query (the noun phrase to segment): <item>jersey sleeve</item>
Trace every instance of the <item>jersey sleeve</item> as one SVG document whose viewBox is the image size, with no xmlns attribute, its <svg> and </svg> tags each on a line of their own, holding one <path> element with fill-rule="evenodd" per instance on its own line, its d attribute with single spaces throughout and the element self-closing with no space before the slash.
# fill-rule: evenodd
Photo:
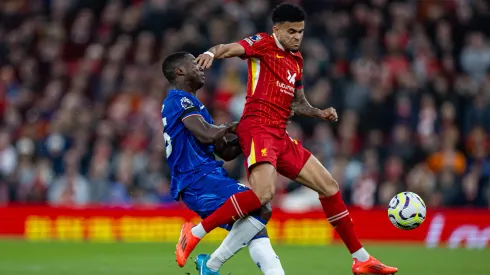
<svg viewBox="0 0 490 275">
<path fill-rule="evenodd" d="M 182 121 L 192 116 L 201 115 L 201 114 L 198 107 L 196 106 L 191 98 L 184 96 L 179 97 L 175 99 L 174 103 L 175 109 L 178 114 L 178 116 Z"/>
<path fill-rule="evenodd" d="M 241 40 L 238 42 L 245 50 L 245 55 L 241 56 L 242 59 L 244 59 L 263 56 L 265 51 L 269 48 L 269 41 L 266 36 L 267 34 L 263 33 L 259 33 Z"/>
<path fill-rule="evenodd" d="M 297 79 L 295 83 L 295 89 L 298 90 L 303 89 L 303 68 L 300 69 L 300 73 L 297 77 Z"/>
</svg>

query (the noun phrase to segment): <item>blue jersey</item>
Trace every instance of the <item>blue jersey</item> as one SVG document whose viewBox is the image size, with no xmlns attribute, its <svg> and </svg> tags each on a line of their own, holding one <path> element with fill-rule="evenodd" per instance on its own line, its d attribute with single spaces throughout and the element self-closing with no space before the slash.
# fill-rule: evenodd
<svg viewBox="0 0 490 275">
<path fill-rule="evenodd" d="M 165 141 L 167 161 L 171 171 L 171 194 L 174 199 L 178 201 L 180 192 L 189 185 L 197 181 L 218 167 L 222 167 L 223 162 L 215 160 L 214 151 L 214 145 L 200 143 L 184 125 L 183 120 L 189 117 L 199 115 L 203 117 L 206 122 L 213 124 L 211 116 L 203 104 L 192 94 L 179 90 L 171 90 L 163 103 L 161 115 L 164 128 L 163 132 Z"/>
</svg>

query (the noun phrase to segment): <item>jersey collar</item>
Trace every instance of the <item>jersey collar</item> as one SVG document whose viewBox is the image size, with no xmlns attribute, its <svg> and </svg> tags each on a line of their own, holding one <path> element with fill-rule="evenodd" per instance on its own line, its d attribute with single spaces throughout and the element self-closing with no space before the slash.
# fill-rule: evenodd
<svg viewBox="0 0 490 275">
<path fill-rule="evenodd" d="M 272 34 L 276 43 L 277 47 L 278 47 L 282 50 L 285 51 L 284 47 L 283 47 L 279 41 L 274 33 Z"/>
</svg>

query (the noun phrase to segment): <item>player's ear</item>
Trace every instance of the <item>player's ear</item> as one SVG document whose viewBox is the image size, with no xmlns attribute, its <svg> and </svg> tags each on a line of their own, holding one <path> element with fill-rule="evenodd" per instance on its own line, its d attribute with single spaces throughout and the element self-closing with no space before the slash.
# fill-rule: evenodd
<svg viewBox="0 0 490 275">
<path fill-rule="evenodd" d="M 185 68 L 182 66 L 178 66 L 177 68 L 176 66 L 175 73 L 177 76 L 181 76 L 185 75 Z"/>
<path fill-rule="evenodd" d="M 279 31 L 279 28 L 277 24 L 274 24 L 273 27 L 273 33 L 276 33 L 277 36 L 277 32 Z"/>
</svg>

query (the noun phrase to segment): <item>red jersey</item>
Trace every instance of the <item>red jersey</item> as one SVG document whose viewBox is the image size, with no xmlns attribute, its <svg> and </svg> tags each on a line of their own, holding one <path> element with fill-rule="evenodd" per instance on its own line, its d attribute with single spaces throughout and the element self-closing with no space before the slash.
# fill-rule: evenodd
<svg viewBox="0 0 490 275">
<path fill-rule="evenodd" d="M 245 55 L 241 57 L 248 60 L 248 78 L 246 102 L 241 120 L 251 119 L 261 124 L 285 129 L 287 124 L 287 119 L 290 115 L 291 105 L 294 95 L 296 89 L 302 89 L 303 58 L 300 52 L 294 52 L 286 51 L 274 35 L 270 35 L 266 33 L 259 33 L 255 35 L 244 39 L 237 43 L 243 46 L 245 50 Z"/>
</svg>

